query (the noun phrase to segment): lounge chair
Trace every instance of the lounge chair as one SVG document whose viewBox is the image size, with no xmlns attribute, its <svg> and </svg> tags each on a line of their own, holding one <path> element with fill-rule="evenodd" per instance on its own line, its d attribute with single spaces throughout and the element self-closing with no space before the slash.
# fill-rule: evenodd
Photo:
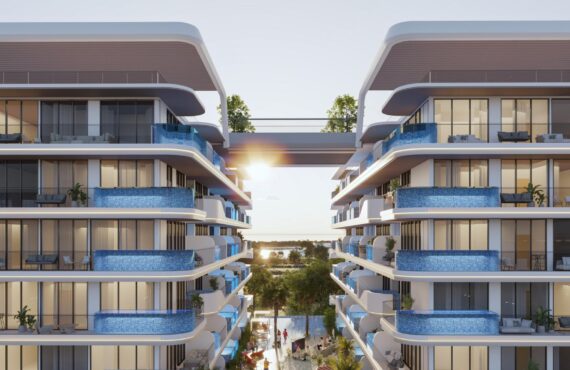
<svg viewBox="0 0 570 370">
<path fill-rule="evenodd" d="M 557 330 L 562 331 L 570 331 L 570 317 L 567 316 L 563 316 L 558 318 L 558 325 Z"/>
<path fill-rule="evenodd" d="M 530 203 L 533 201 L 532 198 L 532 194 L 526 192 L 524 193 L 500 193 L 501 203 Z"/>
<path fill-rule="evenodd" d="M 22 134 L 18 133 L 13 133 L 15 134 L 0 134 L 0 144 L 5 143 L 21 143 L 22 141 Z"/>
<path fill-rule="evenodd" d="M 56 264 L 58 261 L 58 255 L 54 254 L 38 254 L 34 255 L 30 255 L 25 259 L 25 263 L 28 264 L 43 265 Z"/>
<path fill-rule="evenodd" d="M 468 135 L 450 135 L 448 138 L 448 143 L 480 143 L 483 141 L 475 136 L 475 135 L 470 134 Z"/>
<path fill-rule="evenodd" d="M 54 326 L 52 325 L 43 325 L 45 326 L 41 326 L 37 327 L 37 330 L 38 334 L 53 334 Z"/>
<path fill-rule="evenodd" d="M 552 134 L 545 134 L 537 135 L 536 138 L 536 142 L 539 143 L 570 143 L 570 139 L 565 139 L 563 135 L 564 134 L 554 133 Z"/>
<path fill-rule="evenodd" d="M 556 262 L 556 266 L 555 269 L 557 270 L 570 271 L 570 257 L 562 257 L 561 259 Z"/>
<path fill-rule="evenodd" d="M 74 263 L 71 257 L 69 256 L 63 256 L 63 260 L 64 266 L 72 268 L 74 267 Z"/>
<path fill-rule="evenodd" d="M 59 327 L 61 333 L 64 334 L 71 334 L 75 332 L 76 326 L 74 323 L 68 323 L 66 324 L 61 324 Z"/>
<path fill-rule="evenodd" d="M 527 131 L 523 131 L 507 132 L 499 131 L 498 134 L 498 138 L 499 142 L 520 142 L 529 141 L 531 138 L 528 132 Z"/>
<path fill-rule="evenodd" d="M 507 334 L 532 334 L 536 332 L 536 330 L 532 321 L 533 320 L 527 320 L 519 318 L 502 318 L 502 324 L 499 329 L 500 329 L 500 333 Z"/>
</svg>

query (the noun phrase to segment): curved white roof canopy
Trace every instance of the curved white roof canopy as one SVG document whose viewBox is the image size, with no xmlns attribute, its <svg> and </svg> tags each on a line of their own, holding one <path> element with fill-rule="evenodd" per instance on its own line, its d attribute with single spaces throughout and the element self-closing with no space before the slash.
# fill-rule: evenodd
<svg viewBox="0 0 570 370">
<path fill-rule="evenodd" d="M 569 70 L 570 52 L 570 21 L 445 21 L 423 22 L 414 21 L 397 24 L 391 27 L 366 77 L 359 95 L 359 110 L 357 128 L 357 145 L 362 135 L 365 96 L 369 90 L 391 90 L 400 86 L 424 81 L 431 71 L 470 71 L 490 70 L 494 71 L 531 70 Z"/>
<path fill-rule="evenodd" d="M 68 23 L 0 23 L 0 71 L 13 75 L 17 72 L 126 72 L 149 71 L 156 72 L 161 76 L 160 82 L 184 86 L 197 91 L 218 91 L 222 104 L 223 130 L 227 142 L 227 129 L 226 94 L 199 32 L 197 28 L 189 24 L 174 22 L 153 22 L 109 23 L 72 22 Z"/>
</svg>

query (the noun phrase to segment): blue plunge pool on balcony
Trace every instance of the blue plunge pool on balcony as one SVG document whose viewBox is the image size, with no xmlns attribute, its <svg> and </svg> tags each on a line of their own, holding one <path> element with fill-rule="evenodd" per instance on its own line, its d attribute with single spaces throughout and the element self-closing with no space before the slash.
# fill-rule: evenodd
<svg viewBox="0 0 570 370">
<path fill-rule="evenodd" d="M 194 269 L 195 265 L 195 252 L 191 250 L 181 250 L 177 251 L 171 250 L 95 250 L 93 261 L 95 271 L 185 271 Z"/>
<path fill-rule="evenodd" d="M 152 334 L 161 335 L 187 333 L 193 331 L 196 326 L 196 319 L 193 310 L 179 310 L 177 311 L 103 311 L 95 313 L 94 322 L 94 326 L 96 334 L 106 334 L 129 335 L 139 334 L 154 335 Z"/>
<path fill-rule="evenodd" d="M 403 271 L 449 272 L 488 272 L 499 271 L 499 255 L 498 251 L 486 250 L 399 250 L 396 255 L 396 269 Z"/>
<path fill-rule="evenodd" d="M 413 335 L 499 335 L 499 315 L 490 311 L 448 311 L 444 310 L 440 311 L 411 311 L 397 311 L 396 316 L 396 328 L 398 332 Z"/>
<path fill-rule="evenodd" d="M 473 188 L 455 187 L 451 188 L 431 187 L 411 187 L 407 188 L 399 188 L 396 192 L 396 208 L 459 208 L 482 207 L 501 207 L 499 188 L 495 187 L 479 188 Z"/>
<path fill-rule="evenodd" d="M 409 144 L 414 144 L 437 143 L 437 128 L 435 123 L 422 123 L 420 124 L 410 124 L 401 126 L 392 132 L 389 138 L 382 143 L 382 155 L 383 155 L 390 151 L 392 148 Z"/>
<path fill-rule="evenodd" d="M 95 207 L 112 208 L 194 208 L 194 190 L 185 188 L 152 187 L 148 188 L 94 188 L 94 203 Z"/>
</svg>

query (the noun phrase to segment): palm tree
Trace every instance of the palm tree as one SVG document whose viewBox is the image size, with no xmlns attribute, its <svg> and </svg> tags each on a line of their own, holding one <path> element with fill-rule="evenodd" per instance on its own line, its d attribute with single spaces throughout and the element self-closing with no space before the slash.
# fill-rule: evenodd
<svg viewBox="0 0 570 370">
<path fill-rule="evenodd" d="M 333 370 L 362 370 L 362 364 L 355 359 L 354 352 L 354 346 L 351 340 L 349 340 L 343 337 L 339 337 L 337 343 L 337 357 L 332 356 L 328 358 L 327 365 Z"/>
<path fill-rule="evenodd" d="M 270 273 L 264 265 L 258 265 L 254 264 L 252 267 L 252 277 L 248 282 L 245 287 L 246 293 L 254 295 L 253 303 L 251 307 L 253 313 L 255 313 L 256 305 L 261 299 L 262 294 L 265 287 L 273 278 L 272 274 Z"/>
<path fill-rule="evenodd" d="M 285 305 L 287 301 L 288 293 L 282 278 L 272 278 L 263 289 L 262 297 L 262 301 L 264 305 L 272 307 L 274 312 L 274 343 L 276 349 L 277 347 L 277 319 L 279 312 Z"/>
</svg>

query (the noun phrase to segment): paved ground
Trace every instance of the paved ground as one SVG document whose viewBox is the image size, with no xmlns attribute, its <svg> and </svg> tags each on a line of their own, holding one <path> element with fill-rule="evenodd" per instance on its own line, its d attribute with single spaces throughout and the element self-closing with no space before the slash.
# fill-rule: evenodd
<svg viewBox="0 0 570 370">
<path fill-rule="evenodd" d="M 278 318 L 278 328 L 282 333 L 286 328 L 290 336 L 285 344 L 282 337 L 282 347 L 277 351 L 279 356 L 279 362 L 281 370 L 311 370 L 312 366 L 310 361 L 299 361 L 288 358 L 288 349 L 292 349 L 291 342 L 304 337 L 305 325 L 305 320 L 304 316 L 287 316 Z M 311 337 L 316 338 L 308 341 L 309 346 L 313 346 L 319 338 L 325 334 L 325 330 L 323 325 L 321 316 L 309 317 L 309 325 Z M 278 370 L 277 363 L 275 356 L 276 351 L 272 349 L 273 337 L 273 319 L 270 319 L 271 327 L 270 331 L 271 335 L 270 342 L 268 346 L 271 349 L 265 352 L 270 362 L 270 370 Z M 263 366 L 262 362 L 258 362 L 258 369 L 262 370 Z"/>
</svg>

